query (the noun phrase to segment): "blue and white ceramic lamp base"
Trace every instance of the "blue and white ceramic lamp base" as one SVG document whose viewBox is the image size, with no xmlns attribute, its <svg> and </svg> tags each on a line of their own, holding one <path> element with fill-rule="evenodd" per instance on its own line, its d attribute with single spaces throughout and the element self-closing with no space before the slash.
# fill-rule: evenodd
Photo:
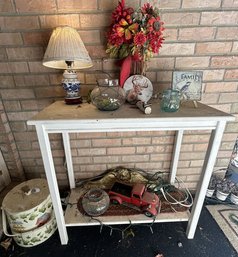
<svg viewBox="0 0 238 257">
<path fill-rule="evenodd" d="M 64 74 L 63 75 L 62 85 L 65 91 L 66 91 L 65 102 L 67 104 L 77 104 L 82 103 L 82 98 L 79 94 L 80 86 L 80 82 L 77 77 L 77 73 L 73 70 L 65 70 Z"/>
</svg>

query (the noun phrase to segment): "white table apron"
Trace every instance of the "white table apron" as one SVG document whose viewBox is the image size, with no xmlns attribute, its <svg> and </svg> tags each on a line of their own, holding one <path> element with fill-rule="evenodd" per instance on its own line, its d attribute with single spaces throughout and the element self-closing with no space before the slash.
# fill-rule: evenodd
<svg viewBox="0 0 238 257">
<path fill-rule="evenodd" d="M 84 109 L 86 114 L 82 114 L 84 106 L 73 111 L 69 108 L 74 108 L 76 107 L 67 106 L 60 102 L 56 102 L 35 116 L 32 120 L 28 121 L 28 125 L 35 125 L 47 179 L 55 213 L 61 242 L 61 244 L 67 244 L 68 240 L 68 236 L 63 212 L 61 202 L 49 138 L 49 133 L 61 133 L 62 135 L 70 188 L 75 188 L 75 181 L 71 151 L 69 133 L 100 132 L 139 131 L 151 131 L 174 130 L 176 133 L 170 171 L 170 183 L 174 183 L 182 141 L 184 130 L 211 130 L 211 134 L 203 166 L 201 176 L 197 188 L 193 206 L 188 220 L 188 224 L 186 233 L 188 238 L 193 239 L 208 185 L 222 138 L 226 123 L 228 121 L 234 120 L 233 116 L 204 105 L 198 104 L 201 109 L 194 110 L 184 106 L 184 110 L 187 108 L 192 112 L 197 112 L 195 117 L 189 115 L 185 116 L 182 109 L 181 114 L 171 114 L 157 113 L 150 117 L 146 115 L 142 116 L 139 110 L 132 110 L 128 109 L 129 114 L 125 114 L 125 119 L 121 113 L 118 113 L 118 117 L 112 118 L 108 113 L 95 111 L 91 106 Z M 64 108 L 66 113 L 70 110 L 72 114 L 69 116 L 64 115 Z M 72 113 L 79 112 L 79 117 L 75 114 Z M 93 118 L 90 114 L 95 112 Z"/>
</svg>

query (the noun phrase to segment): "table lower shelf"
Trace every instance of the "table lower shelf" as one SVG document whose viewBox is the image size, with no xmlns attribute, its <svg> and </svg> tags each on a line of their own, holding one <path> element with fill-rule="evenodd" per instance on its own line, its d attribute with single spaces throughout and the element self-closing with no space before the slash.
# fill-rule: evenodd
<svg viewBox="0 0 238 257">
<path fill-rule="evenodd" d="M 133 224 L 152 223 L 153 219 L 145 216 L 144 214 L 134 215 L 112 216 L 100 216 L 93 219 L 92 218 L 82 214 L 77 207 L 77 203 L 79 199 L 83 193 L 80 188 L 72 189 L 69 199 L 69 203 L 65 212 L 65 222 L 66 226 L 81 226 L 100 225 L 101 223 L 109 225 L 129 224 L 129 223 Z M 161 213 L 156 216 L 155 223 L 173 222 L 188 221 L 190 213 L 188 211 L 178 212 Z"/>
</svg>

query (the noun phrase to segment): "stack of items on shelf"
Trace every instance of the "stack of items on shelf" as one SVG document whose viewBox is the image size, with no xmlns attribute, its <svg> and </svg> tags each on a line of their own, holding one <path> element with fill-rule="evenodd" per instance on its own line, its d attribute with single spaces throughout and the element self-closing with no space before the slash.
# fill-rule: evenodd
<svg viewBox="0 0 238 257">
<path fill-rule="evenodd" d="M 161 212 L 176 212 L 185 211 L 193 205 L 193 199 L 188 189 L 184 186 L 183 182 L 176 179 L 174 186 L 166 182 L 163 178 L 163 172 L 158 172 L 152 175 L 142 170 L 130 169 L 122 167 L 118 167 L 107 171 L 101 176 L 85 182 L 81 187 L 84 192 L 78 201 L 77 205 L 78 209 L 82 214 L 90 216 L 97 216 L 101 215 L 108 216 L 113 216 L 134 215 L 142 213 L 149 217 L 154 218 Z"/>
<path fill-rule="evenodd" d="M 12 189 L 5 197 L 2 204 L 3 224 L 3 230 L 6 236 L 12 237 L 18 245 L 25 247 L 31 247 L 39 244 L 45 241 L 53 235 L 57 228 L 57 226 L 52 204 L 51 199 L 48 188 L 47 181 L 44 179 L 33 179 L 22 183 Z M 7 220 L 10 227 L 12 234 L 9 234 L 7 230 Z"/>
</svg>

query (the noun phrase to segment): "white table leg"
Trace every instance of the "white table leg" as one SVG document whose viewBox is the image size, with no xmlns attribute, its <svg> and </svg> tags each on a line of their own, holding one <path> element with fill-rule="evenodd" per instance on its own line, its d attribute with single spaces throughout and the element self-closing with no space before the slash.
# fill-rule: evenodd
<svg viewBox="0 0 238 257">
<path fill-rule="evenodd" d="M 226 123 L 226 121 L 220 121 L 217 125 L 216 129 L 212 131 L 209 142 L 204 162 L 200 179 L 197 187 L 197 191 L 192 209 L 190 218 L 189 219 L 186 233 L 188 238 L 189 239 L 193 239 L 196 229 L 199 218 L 202 208 L 206 192 L 215 163 L 217 154 L 219 149 L 222 138 Z"/>
<path fill-rule="evenodd" d="M 171 161 L 170 176 L 169 180 L 170 184 L 174 184 L 178 164 L 179 158 L 181 147 L 183 135 L 184 130 L 178 130 L 177 132 L 176 130 L 175 140 L 174 144 L 172 160 Z"/>
<path fill-rule="evenodd" d="M 67 167 L 68 176 L 70 187 L 71 189 L 75 188 L 75 178 L 73 170 L 73 165 L 71 151 L 70 142 L 69 133 L 65 132 L 62 133 L 63 139 L 64 150 L 65 154 Z"/>
<path fill-rule="evenodd" d="M 43 160 L 46 175 L 50 193 L 54 210 L 56 218 L 59 233 L 61 241 L 61 244 L 67 244 L 68 240 L 67 230 L 66 229 L 63 211 L 58 187 L 56 175 L 54 165 L 51 149 L 48 133 L 44 130 L 44 125 L 42 125 L 36 126 L 37 135 Z"/>
</svg>

